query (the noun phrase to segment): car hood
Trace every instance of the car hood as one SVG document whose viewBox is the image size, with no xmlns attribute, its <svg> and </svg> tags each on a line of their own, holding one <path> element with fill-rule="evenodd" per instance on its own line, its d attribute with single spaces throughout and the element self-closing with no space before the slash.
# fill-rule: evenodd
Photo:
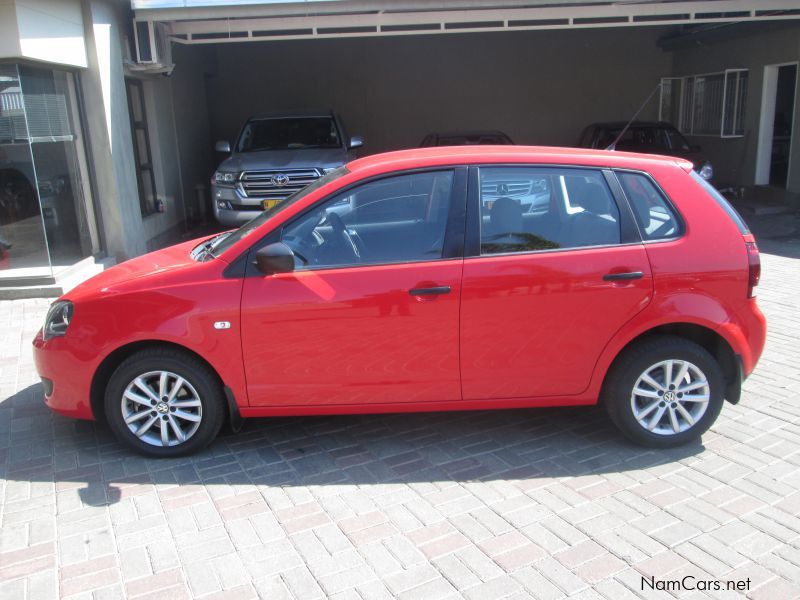
<svg viewBox="0 0 800 600">
<path fill-rule="evenodd" d="M 343 148 L 328 148 L 281 150 L 235 153 L 220 164 L 219 170 L 239 171 L 247 170 L 307 168 L 311 167 L 328 168 L 342 166 L 348 159 L 348 152 Z"/>
<path fill-rule="evenodd" d="M 77 302 L 84 298 L 113 295 L 147 287 L 156 288 L 162 285 L 180 283 L 184 278 L 188 279 L 195 270 L 209 264 L 195 261 L 190 256 L 191 250 L 200 243 L 212 236 L 207 236 L 175 245 L 128 260 L 110 268 L 80 284 L 64 295 L 64 298 Z"/>
</svg>

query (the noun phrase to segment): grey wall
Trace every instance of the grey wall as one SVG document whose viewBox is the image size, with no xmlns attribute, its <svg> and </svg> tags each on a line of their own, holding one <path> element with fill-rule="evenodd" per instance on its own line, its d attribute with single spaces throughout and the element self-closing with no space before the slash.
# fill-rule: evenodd
<svg viewBox="0 0 800 600">
<path fill-rule="evenodd" d="M 196 206 L 196 185 L 203 185 L 206 198 L 210 195 L 210 176 L 215 167 L 212 147 L 209 114 L 206 99 L 206 73 L 208 66 L 214 62 L 214 51 L 212 47 L 191 48 L 173 43 L 173 60 L 180 66 L 173 73 L 169 81 L 172 88 L 175 125 L 178 133 L 178 152 L 180 156 L 180 168 L 185 202 L 189 218 L 195 219 L 201 216 L 196 211 L 204 209 L 208 210 L 207 206 Z"/>
<path fill-rule="evenodd" d="M 749 68 L 749 79 L 744 138 L 724 139 L 710 137 L 695 137 L 690 141 L 701 145 L 715 165 L 717 181 L 751 186 L 755 180 L 755 170 L 764 68 L 767 65 L 800 60 L 800 25 L 794 27 L 704 44 L 699 43 L 690 48 L 674 52 L 674 75 L 688 75 L 719 71 L 729 68 Z M 788 187 L 790 191 L 800 192 L 800 101 L 795 107 L 792 162 L 790 166 Z"/>
<path fill-rule="evenodd" d="M 208 98 L 212 137 L 231 140 L 248 115 L 264 111 L 299 108 L 335 108 L 344 118 L 352 133 L 366 136 L 365 154 L 417 145 L 429 131 L 476 129 L 498 129 L 506 131 L 516 143 L 574 145 L 583 127 L 593 121 L 625 119 L 631 116 L 663 76 L 671 73 L 671 56 L 656 47 L 656 39 L 665 29 L 654 27 L 633 28 L 434 35 L 294 41 L 215 45 L 216 69 L 208 81 Z M 641 116 L 653 117 L 658 113 L 655 100 Z"/>
</svg>

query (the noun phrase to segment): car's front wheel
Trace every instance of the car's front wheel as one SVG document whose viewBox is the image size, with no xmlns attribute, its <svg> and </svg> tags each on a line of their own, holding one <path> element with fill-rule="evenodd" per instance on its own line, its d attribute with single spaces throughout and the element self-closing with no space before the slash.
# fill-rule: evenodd
<svg viewBox="0 0 800 600">
<path fill-rule="evenodd" d="M 224 419 L 224 397 L 218 378 L 206 365 L 191 355 L 167 348 L 154 348 L 135 353 L 121 363 L 110 378 L 105 395 L 105 413 L 110 427 L 120 441 L 140 453 L 157 457 L 174 457 L 190 454 L 208 445 L 218 434 Z"/>
<path fill-rule="evenodd" d="M 630 440 L 645 446 L 661 448 L 678 446 L 698 438 L 712 425 L 718 416 L 724 400 L 724 377 L 718 362 L 707 350 L 690 340 L 673 336 L 657 336 L 642 342 L 624 352 L 612 366 L 604 386 L 602 401 L 611 419 Z"/>
</svg>

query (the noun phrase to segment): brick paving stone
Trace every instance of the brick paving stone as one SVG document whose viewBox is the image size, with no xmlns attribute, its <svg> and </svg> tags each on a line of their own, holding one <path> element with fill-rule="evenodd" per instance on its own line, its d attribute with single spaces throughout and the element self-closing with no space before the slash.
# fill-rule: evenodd
<svg viewBox="0 0 800 600">
<path fill-rule="evenodd" d="M 144 459 L 122 450 L 102 423 L 74 422 L 50 413 L 43 405 L 30 354 L 30 341 L 50 303 L 44 300 L 0 301 L 0 598 L 204 598 L 224 600 L 237 598 L 371 600 L 390 598 L 559 598 L 623 600 L 643 597 L 641 577 L 669 578 L 690 574 L 726 581 L 751 579 L 750 599 L 800 598 L 800 364 L 796 359 L 800 325 L 800 251 L 781 246 L 776 254 L 764 253 L 759 302 L 769 320 L 770 334 L 759 368 L 745 383 L 741 404 L 726 407 L 701 444 L 668 451 L 647 451 L 624 442 L 598 408 L 410 415 L 343 416 L 254 420 L 237 436 L 226 434 L 199 455 L 167 462 Z M 730 598 L 723 593 L 675 593 L 679 598 Z"/>
</svg>

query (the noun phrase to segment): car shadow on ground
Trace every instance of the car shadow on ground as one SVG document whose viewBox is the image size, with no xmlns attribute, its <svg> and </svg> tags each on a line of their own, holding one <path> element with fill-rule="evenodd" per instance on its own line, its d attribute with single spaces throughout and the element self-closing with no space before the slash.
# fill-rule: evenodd
<svg viewBox="0 0 800 600">
<path fill-rule="evenodd" d="M 55 483 L 58 490 L 78 488 L 83 504 L 99 506 L 114 504 L 141 485 L 156 484 L 240 485 L 285 486 L 388 484 L 449 481 L 531 480 L 640 470 L 673 463 L 696 455 L 705 449 L 700 442 L 669 450 L 650 450 L 628 443 L 611 425 L 600 407 L 258 419 L 246 420 L 243 429 L 235 435 L 226 428 L 210 447 L 196 455 L 177 459 L 148 459 L 135 454 L 118 444 L 105 424 L 68 419 L 54 414 L 44 405 L 41 384 L 29 387 L 0 402 L 0 476 L 7 481 Z"/>
</svg>

